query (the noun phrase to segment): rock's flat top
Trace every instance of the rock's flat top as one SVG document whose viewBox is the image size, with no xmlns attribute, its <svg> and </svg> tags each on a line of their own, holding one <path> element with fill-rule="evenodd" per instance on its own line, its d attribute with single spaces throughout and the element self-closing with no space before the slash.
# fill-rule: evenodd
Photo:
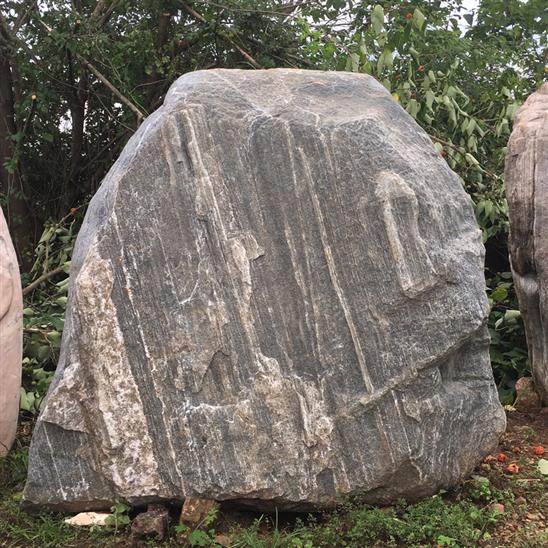
<svg viewBox="0 0 548 548">
<path fill-rule="evenodd" d="M 532 94 L 516 114 L 512 133 L 508 144 L 505 169 L 505 183 L 508 202 L 510 223 L 509 246 L 514 281 L 526 330 L 532 372 L 536 388 L 544 404 L 548 406 L 548 82 Z"/>
<path fill-rule="evenodd" d="M 59 367 L 33 436 L 25 505 L 77 510 L 102 508 L 119 498 L 134 504 L 186 497 L 239 501 L 260 509 L 307 509 L 334 505 L 337 494 L 364 493 L 367 500 L 378 502 L 425 496 L 462 478 L 496 443 L 505 423 L 489 367 L 481 237 L 470 203 L 458 179 L 435 150 L 428 137 L 375 79 L 363 75 L 277 69 L 266 71 L 207 70 L 185 75 L 171 87 L 163 107 L 149 118 L 130 141 L 93 200 L 75 248 L 67 319 Z"/>
<path fill-rule="evenodd" d="M 2 210 L 0 208 L 0 457 L 5 456 L 11 447 L 15 438 L 18 418 L 21 380 L 22 336 L 23 331 L 22 318 L 22 294 L 17 257 L 10 236 L 7 224 Z"/>
</svg>

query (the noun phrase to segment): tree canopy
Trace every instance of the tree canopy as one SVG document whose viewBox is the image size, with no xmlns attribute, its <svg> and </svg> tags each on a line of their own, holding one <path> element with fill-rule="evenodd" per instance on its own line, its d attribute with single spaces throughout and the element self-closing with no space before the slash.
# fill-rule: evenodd
<svg viewBox="0 0 548 548">
<path fill-rule="evenodd" d="M 548 13 L 542 0 L 478 0 L 472 11 L 462 0 L 363 1 L 345 0 L 4 0 L 0 7 L 0 197 L 22 264 L 26 283 L 52 273 L 68 271 L 72 243 L 87 203 L 130 136 L 146 116 L 159 107 L 171 83 L 184 72 L 218 67 L 256 70 L 279 67 L 365 72 L 377 78 L 430 135 L 436 147 L 460 177 L 473 200 L 486 245 L 489 293 L 494 306 L 492 316 L 493 337 L 502 336 L 491 357 L 505 372 L 525 369 L 524 335 L 518 320 L 506 252 L 507 208 L 502 181 L 505 150 L 514 111 L 546 79 Z M 59 333 L 67 283 L 61 280 L 52 301 L 51 332 Z"/>
<path fill-rule="evenodd" d="M 538 86 L 545 74 L 546 16 L 541 0 L 481 0 L 473 13 L 466 13 L 461 0 L 396 2 L 252 0 L 189 1 L 175 0 L 8 0 L 0 10 L 0 89 L 2 165 L 1 190 L 20 254 L 35 241 L 38 229 L 48 217 L 58 218 L 89 198 L 139 122 L 160 105 L 171 82 L 185 72 L 216 67 L 232 67 L 256 69 L 280 66 L 368 72 L 379 79 L 432 136 L 451 166 L 458 171 L 477 200 L 487 237 L 494 235 L 505 221 L 498 183 L 512 114 L 524 97 Z M 29 217 L 35 222 L 35 230 L 31 235 Z"/>
</svg>

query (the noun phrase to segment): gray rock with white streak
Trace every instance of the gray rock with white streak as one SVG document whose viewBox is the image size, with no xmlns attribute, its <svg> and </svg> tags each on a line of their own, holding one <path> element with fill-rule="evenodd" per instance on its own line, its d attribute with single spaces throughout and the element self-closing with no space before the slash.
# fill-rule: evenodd
<svg viewBox="0 0 548 548">
<path fill-rule="evenodd" d="M 532 373 L 536 389 L 544 405 L 548 406 L 548 83 L 544 83 L 539 90 L 531 95 L 516 114 L 514 121 L 514 128 L 508 143 L 505 168 L 505 185 L 509 208 L 510 229 L 509 246 L 513 276 L 526 331 Z"/>
<path fill-rule="evenodd" d="M 59 367 L 34 433 L 24 505 L 69 510 L 102 509 L 116 500 L 139 504 L 190 497 L 237 501 L 258 509 L 300 510 L 334 506 L 338 494 L 359 493 L 369 502 L 386 502 L 402 496 L 413 500 L 460 481 L 495 444 L 505 425 L 489 365 L 481 238 L 470 203 L 458 179 L 435 150 L 427 136 L 375 79 L 363 75 L 290 70 L 248 71 L 218 70 L 186 74 L 173 85 L 162 108 L 148 118 L 128 144 L 92 202 L 74 250 L 67 318 Z"/>
</svg>

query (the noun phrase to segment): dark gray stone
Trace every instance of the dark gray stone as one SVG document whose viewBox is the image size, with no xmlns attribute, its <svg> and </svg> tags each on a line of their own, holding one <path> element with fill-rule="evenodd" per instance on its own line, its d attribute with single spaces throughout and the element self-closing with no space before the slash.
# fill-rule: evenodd
<svg viewBox="0 0 548 548">
<path fill-rule="evenodd" d="M 514 282 L 525 327 L 532 373 L 536 389 L 544 405 L 548 406 L 548 82 L 532 94 L 516 114 L 512 133 L 508 143 L 505 170 L 505 184 L 510 218 L 509 248 Z"/>
<path fill-rule="evenodd" d="M 460 481 L 496 443 L 506 424 L 489 367 L 482 243 L 469 198 L 423 131 L 373 78 L 363 75 L 279 69 L 266 71 L 211 71 L 186 74 L 173 85 L 162 108 L 150 116 L 128 144 L 91 203 L 73 257 L 68 313 L 59 366 L 33 437 L 25 506 L 76 510 L 109 507 L 114 499 L 136 504 L 189 497 L 237 501 L 259 509 L 299 510 L 333 506 L 338 495 L 360 493 L 370 502 L 387 502 L 401 496 L 417 499 Z"/>
</svg>

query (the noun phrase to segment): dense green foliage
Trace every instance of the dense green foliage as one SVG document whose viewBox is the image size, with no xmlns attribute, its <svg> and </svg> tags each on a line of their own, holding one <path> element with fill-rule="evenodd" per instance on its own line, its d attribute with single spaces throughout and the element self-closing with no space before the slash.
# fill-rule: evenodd
<svg viewBox="0 0 548 548">
<path fill-rule="evenodd" d="M 543 0 L 479 0 L 473 12 L 464 8 L 462 0 L 430 0 L 362 2 L 347 0 L 188 0 L 7 0 L 0 7 L 0 199 L 5 210 L 23 266 L 24 286 L 44 276 L 44 281 L 26 295 L 23 410 L 35 413 L 47 387 L 58 356 L 72 246 L 87 203 L 129 137 L 147 114 L 158 107 L 172 81 L 183 72 L 216 67 L 255 69 L 279 66 L 364 72 L 376 76 L 429 134 L 438 150 L 459 175 L 472 198 L 487 250 L 487 287 L 491 303 L 492 361 L 502 397 L 510 402 L 514 381 L 528 370 L 524 334 L 511 279 L 506 248 L 508 221 L 503 185 L 504 154 L 514 111 L 545 77 L 547 16 Z"/>
</svg>

